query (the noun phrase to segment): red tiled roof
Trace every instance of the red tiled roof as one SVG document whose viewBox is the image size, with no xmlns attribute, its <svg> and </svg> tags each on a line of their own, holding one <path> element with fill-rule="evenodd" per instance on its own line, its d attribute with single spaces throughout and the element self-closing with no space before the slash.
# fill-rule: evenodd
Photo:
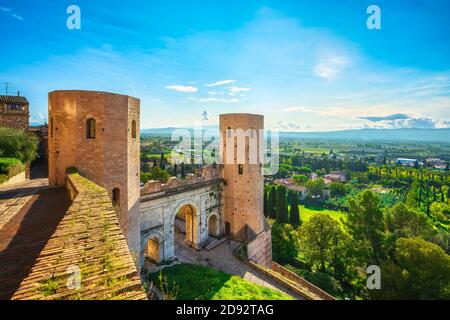
<svg viewBox="0 0 450 320">
<path fill-rule="evenodd" d="M 0 95 L 0 103 L 10 103 L 25 104 L 29 104 L 28 100 L 24 97 L 20 96 L 18 96 Z"/>
</svg>

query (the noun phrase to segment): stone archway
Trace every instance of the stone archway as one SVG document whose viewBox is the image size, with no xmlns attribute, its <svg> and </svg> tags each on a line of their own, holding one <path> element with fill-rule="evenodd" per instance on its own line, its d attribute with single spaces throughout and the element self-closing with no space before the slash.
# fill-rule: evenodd
<svg viewBox="0 0 450 320">
<path fill-rule="evenodd" d="M 146 248 L 144 254 L 145 254 L 145 258 L 149 259 L 151 262 L 158 263 L 161 261 L 161 244 L 158 238 L 156 237 L 152 237 L 147 240 L 147 243 Z"/>
<path fill-rule="evenodd" d="M 143 237 L 141 243 L 140 263 L 141 267 L 146 267 L 147 263 L 154 264 L 159 263 L 164 260 L 164 242 L 162 237 L 159 233 L 155 232 L 151 232 Z"/>
<path fill-rule="evenodd" d="M 196 215 L 197 215 L 193 206 L 189 204 L 186 204 L 179 209 L 176 215 L 175 220 L 175 225 L 181 233 L 185 234 L 185 241 L 190 245 L 194 245 L 196 242 L 196 236 L 195 232 L 196 228 Z"/>
<path fill-rule="evenodd" d="M 219 218 L 217 214 L 211 214 L 208 218 L 207 222 L 208 232 L 208 238 L 211 237 L 217 238 L 220 234 L 220 222 Z"/>
<path fill-rule="evenodd" d="M 175 236 L 177 231 L 184 237 L 184 241 L 190 246 L 197 248 L 200 248 L 200 237 L 199 233 L 200 227 L 199 225 L 200 221 L 200 212 L 195 202 L 188 200 L 186 200 L 179 203 L 174 209 L 172 215 L 172 223 Z"/>
</svg>

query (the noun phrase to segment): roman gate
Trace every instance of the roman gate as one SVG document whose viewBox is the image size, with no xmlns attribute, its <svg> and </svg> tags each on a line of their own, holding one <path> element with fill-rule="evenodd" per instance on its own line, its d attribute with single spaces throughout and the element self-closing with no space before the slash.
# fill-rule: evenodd
<svg viewBox="0 0 450 320">
<path fill-rule="evenodd" d="M 188 245 L 196 249 L 200 249 L 219 238 L 224 232 L 221 204 L 222 180 L 219 174 L 220 169 L 212 166 L 205 166 L 201 168 L 198 176 L 190 176 L 182 181 L 173 177 L 166 183 L 155 181 L 149 181 L 141 191 L 141 244 L 140 263 L 142 267 L 145 257 L 156 263 L 173 259 L 176 255 L 175 248 L 175 239 L 177 232 Z"/>
</svg>

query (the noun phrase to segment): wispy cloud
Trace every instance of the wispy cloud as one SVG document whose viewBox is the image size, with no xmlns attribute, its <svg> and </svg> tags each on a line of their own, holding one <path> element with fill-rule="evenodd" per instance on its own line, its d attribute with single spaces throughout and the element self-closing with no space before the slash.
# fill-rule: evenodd
<svg viewBox="0 0 450 320">
<path fill-rule="evenodd" d="M 175 85 L 170 85 L 165 87 L 167 88 L 165 89 L 174 90 L 179 92 L 190 93 L 194 93 L 198 91 L 198 89 L 197 88 L 193 86 Z"/>
<path fill-rule="evenodd" d="M 0 6 L 0 11 L 7 13 L 7 14 L 16 19 L 22 21 L 24 21 L 24 19 L 21 15 L 14 13 L 12 9 L 11 8 L 1 7 Z"/>
<path fill-rule="evenodd" d="M 240 87 L 236 86 L 232 86 L 228 88 L 231 93 L 247 92 L 251 90 L 251 88 Z"/>
<path fill-rule="evenodd" d="M 390 114 L 392 115 L 382 116 L 362 116 L 358 117 L 359 119 L 366 120 L 373 122 L 390 121 L 399 120 L 403 120 L 411 118 L 406 114 Z"/>
<path fill-rule="evenodd" d="M 215 82 L 207 84 L 205 85 L 208 87 L 213 87 L 220 86 L 232 83 L 236 81 L 237 80 L 223 80 Z"/>
<path fill-rule="evenodd" d="M 225 98 L 208 97 L 206 98 L 199 98 L 189 97 L 191 98 L 187 98 L 187 100 L 192 101 L 206 103 L 236 103 L 240 102 L 240 100 L 236 98 L 227 99 Z"/>
<path fill-rule="evenodd" d="M 326 79 L 333 79 L 340 73 L 341 73 L 348 64 L 348 58 L 344 56 L 331 56 L 320 59 L 319 63 L 314 67 L 314 74 L 319 77 Z"/>
</svg>

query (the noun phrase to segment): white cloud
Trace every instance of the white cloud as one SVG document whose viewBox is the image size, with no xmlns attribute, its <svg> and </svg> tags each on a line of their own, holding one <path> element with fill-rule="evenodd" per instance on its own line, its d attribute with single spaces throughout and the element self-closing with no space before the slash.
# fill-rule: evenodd
<svg viewBox="0 0 450 320">
<path fill-rule="evenodd" d="M 187 98 L 187 100 L 191 101 L 195 101 L 205 103 L 215 102 L 220 103 L 238 103 L 240 100 L 236 98 L 229 99 L 223 98 L 209 97 L 207 98 Z"/>
<path fill-rule="evenodd" d="M 236 81 L 237 80 L 220 80 L 222 81 L 218 81 L 213 83 L 206 84 L 207 87 L 214 87 L 223 85 L 232 83 Z"/>
<path fill-rule="evenodd" d="M 314 74 L 319 77 L 326 79 L 334 79 L 337 75 L 343 71 L 348 64 L 348 59 L 344 56 L 330 56 L 332 57 L 327 57 L 320 59 L 319 63 L 314 67 Z"/>
<path fill-rule="evenodd" d="M 7 13 L 14 18 L 21 21 L 24 21 L 23 17 L 18 14 L 14 13 L 13 12 L 11 8 L 1 7 L 0 6 L 0 11 L 6 12 Z"/>
<path fill-rule="evenodd" d="M 391 121 L 371 122 L 365 124 L 364 127 L 369 128 L 373 128 L 396 129 L 408 128 L 421 129 L 435 129 L 450 128 L 450 122 L 445 120 L 428 118 L 413 118 L 394 120 Z"/>
<path fill-rule="evenodd" d="M 286 132 L 298 131 L 301 129 L 300 125 L 299 125 L 295 123 L 283 121 L 280 121 L 274 125 L 271 126 L 271 130 L 288 131 Z"/>
<path fill-rule="evenodd" d="M 166 86 L 166 89 L 178 91 L 178 92 L 193 93 L 197 92 L 198 90 L 196 87 L 192 86 L 174 85 L 168 85 L 170 86 Z"/>
<path fill-rule="evenodd" d="M 232 93 L 247 92 L 251 90 L 250 88 L 247 88 L 235 86 L 232 86 L 228 88 L 230 91 Z"/>
<path fill-rule="evenodd" d="M 308 110 L 307 108 L 303 107 L 289 107 L 291 108 L 287 108 L 283 109 L 283 111 L 288 112 L 307 112 Z"/>
</svg>

